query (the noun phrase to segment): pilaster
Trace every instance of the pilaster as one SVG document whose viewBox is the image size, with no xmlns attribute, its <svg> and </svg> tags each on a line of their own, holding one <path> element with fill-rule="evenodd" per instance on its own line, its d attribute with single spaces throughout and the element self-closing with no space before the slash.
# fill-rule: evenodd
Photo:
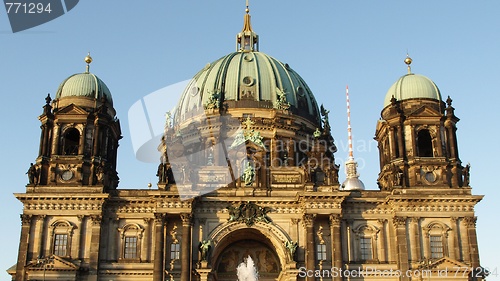
<svg viewBox="0 0 500 281">
<path fill-rule="evenodd" d="M 332 255 L 332 267 L 336 270 L 340 270 L 342 267 L 342 248 L 340 227 L 341 221 L 341 215 L 337 214 L 331 214 L 329 217 L 331 237 Z M 342 277 L 337 276 L 332 279 L 338 281 L 342 280 Z"/>
<path fill-rule="evenodd" d="M 405 272 L 409 269 L 408 254 L 406 234 L 406 217 L 401 217 L 395 216 L 393 220 L 394 227 L 396 231 L 397 255 L 397 261 L 399 270 Z M 409 280 L 409 277 L 405 276 L 401 276 L 400 280 Z"/>
<path fill-rule="evenodd" d="M 192 218 L 192 214 L 186 213 L 180 215 L 182 222 L 182 227 L 181 250 L 181 276 L 180 281 L 190 281 L 191 277 L 191 238 Z"/>
<path fill-rule="evenodd" d="M 99 256 L 100 234 L 101 230 L 102 216 L 98 215 L 90 215 L 91 223 L 91 236 L 89 253 L 89 276 L 88 280 L 95 281 L 97 280 L 99 261 Z"/>
<path fill-rule="evenodd" d="M 307 269 L 308 270 L 314 270 L 315 268 L 315 252 L 314 227 L 314 223 L 316 215 L 314 214 L 304 214 L 303 219 L 302 221 L 306 231 L 306 240 L 307 238 L 306 247 L 305 259 L 306 263 L 305 265 Z M 313 281 L 316 279 L 313 277 L 309 277 L 309 276 L 305 279 L 308 281 Z"/>
<path fill-rule="evenodd" d="M 153 281 L 163 281 L 164 268 L 164 228 L 165 214 L 155 213 L 154 223 L 154 227 L 155 239 L 153 273 Z"/>
<path fill-rule="evenodd" d="M 22 226 L 21 229 L 21 234 L 19 247 L 17 264 L 16 269 L 16 277 L 15 281 L 25 281 L 25 270 L 24 268 L 26 264 L 27 260 L 28 247 L 32 217 L 31 215 L 22 214 L 21 217 Z"/>
</svg>

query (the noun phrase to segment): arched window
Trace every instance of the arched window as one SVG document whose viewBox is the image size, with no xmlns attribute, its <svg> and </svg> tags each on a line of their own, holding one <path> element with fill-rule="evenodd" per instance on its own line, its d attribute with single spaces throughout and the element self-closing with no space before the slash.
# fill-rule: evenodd
<svg viewBox="0 0 500 281">
<path fill-rule="evenodd" d="M 423 129 L 419 131 L 418 130 L 417 139 L 417 150 L 418 156 L 423 157 L 433 157 L 432 138 L 430 133 L 428 129 Z"/>
<path fill-rule="evenodd" d="M 75 128 L 70 128 L 64 132 L 63 139 L 62 154 L 65 155 L 77 155 L 78 153 L 79 144 L 80 136 L 80 132 Z"/>
<path fill-rule="evenodd" d="M 70 222 L 66 221 L 55 221 L 51 226 L 51 236 L 52 242 L 51 240 L 52 245 L 51 250 L 52 254 L 57 256 L 64 257 L 71 257 L 71 240 L 74 226 Z"/>
<path fill-rule="evenodd" d="M 376 248 L 379 229 L 373 226 L 364 224 L 356 228 L 354 232 L 356 235 L 356 239 L 358 242 L 357 260 L 364 262 L 377 260 L 377 253 Z"/>
<path fill-rule="evenodd" d="M 120 260 L 136 261 L 140 261 L 141 249 L 141 242 L 144 230 L 140 225 L 133 223 L 132 224 L 128 224 L 123 227 L 118 229 L 121 234 L 121 247 Z"/>
<path fill-rule="evenodd" d="M 448 251 L 447 242 L 448 232 L 451 228 L 442 223 L 438 222 L 430 222 L 424 229 L 427 235 L 428 243 L 428 247 L 429 255 L 431 259 L 439 259 L 443 257 L 448 255 Z"/>
</svg>

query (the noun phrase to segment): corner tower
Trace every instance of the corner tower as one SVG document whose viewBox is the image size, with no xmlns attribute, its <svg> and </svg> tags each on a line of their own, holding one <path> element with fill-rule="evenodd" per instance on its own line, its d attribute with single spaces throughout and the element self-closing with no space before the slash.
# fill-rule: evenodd
<svg viewBox="0 0 500 281">
<path fill-rule="evenodd" d="M 434 82 L 425 76 L 412 73 L 411 68 L 412 59 L 408 57 L 404 60 L 408 67 L 408 74 L 401 77 L 392 85 L 386 95 L 380 119 L 377 124 L 375 140 L 377 140 L 380 154 L 380 165 L 381 169 L 378 180 L 379 186 L 382 190 L 390 190 L 397 187 L 415 187 L 424 186 L 449 187 L 456 188 L 468 185 L 468 167 L 463 167 L 459 158 L 456 135 L 456 123 L 460 120 L 455 116 L 452 101 L 448 96 L 446 103 L 442 100 L 440 90 Z"/>
<path fill-rule="evenodd" d="M 71 187 L 82 186 L 95 187 L 101 190 L 115 189 L 118 184 L 118 178 L 116 170 L 116 164 L 118 141 L 121 137 L 120 123 L 117 119 L 110 91 L 104 82 L 89 71 L 91 60 L 90 54 L 84 59 L 87 64 L 86 72 L 72 75 L 64 80 L 57 89 L 56 98 L 52 101 L 49 94 L 46 98 L 46 103 L 43 108 L 43 113 L 39 117 L 42 130 L 41 134 L 39 154 L 35 164 L 30 167 L 28 191 L 38 190 L 42 187 L 53 187 L 58 186 L 57 190 L 60 191 L 61 187 Z"/>
</svg>

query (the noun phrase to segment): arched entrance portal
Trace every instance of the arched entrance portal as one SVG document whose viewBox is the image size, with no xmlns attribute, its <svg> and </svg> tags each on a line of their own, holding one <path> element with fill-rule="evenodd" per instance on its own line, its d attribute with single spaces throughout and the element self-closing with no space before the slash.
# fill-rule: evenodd
<svg viewBox="0 0 500 281">
<path fill-rule="evenodd" d="M 214 265 L 218 281 L 232 281 L 236 280 L 236 267 L 245 260 L 249 255 L 254 262 L 258 272 L 260 281 L 273 281 L 278 280 L 280 273 L 282 269 L 278 255 L 271 241 L 258 230 L 250 228 L 236 230 L 226 237 L 217 245 L 215 250 L 216 254 L 216 261 Z"/>
</svg>

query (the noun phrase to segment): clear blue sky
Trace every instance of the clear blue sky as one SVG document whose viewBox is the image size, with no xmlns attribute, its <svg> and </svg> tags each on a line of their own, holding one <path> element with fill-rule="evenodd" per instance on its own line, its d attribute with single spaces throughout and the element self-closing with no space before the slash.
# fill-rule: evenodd
<svg viewBox="0 0 500 281">
<path fill-rule="evenodd" d="M 477 208 L 480 255 L 483 267 L 497 268 L 500 245 L 496 234 L 500 204 L 494 204 L 500 193 L 496 168 L 500 155 L 498 145 L 499 91 L 500 29 L 500 1 L 421 0 L 417 1 L 386 0 L 344 1 L 320 0 L 311 1 L 251 0 L 252 27 L 260 36 L 260 50 L 288 64 L 302 76 L 315 94 L 317 100 L 331 110 L 330 117 L 334 137 L 339 148 L 336 154 L 339 164 L 347 157 L 345 102 L 345 84 L 350 87 L 355 156 L 360 163 L 361 177 L 368 189 L 375 189 L 379 166 L 377 145 L 372 141 L 386 91 L 407 70 L 403 62 L 407 49 L 413 59 L 412 71 L 430 77 L 439 87 L 444 97 L 451 95 L 458 118 L 458 138 L 461 158 L 464 163 L 470 162 L 473 193 L 487 195 Z M 83 0 L 67 14 L 44 25 L 16 34 L 12 33 L 4 10 L 0 10 L 0 94 L 4 105 L 0 111 L 1 129 L 0 191 L 3 252 L 0 258 L 0 279 L 8 280 L 4 270 L 16 263 L 22 206 L 11 193 L 25 192 L 26 171 L 37 155 L 40 133 L 38 117 L 48 92 L 54 95 L 59 83 L 72 74 L 86 70 L 83 59 L 89 50 L 94 60 L 90 70 L 105 81 L 112 93 L 117 114 L 120 119 L 124 138 L 120 141 L 118 170 L 120 177 L 120 188 L 147 188 L 147 182 L 155 182 L 156 164 L 137 162 L 131 145 L 127 113 L 132 104 L 155 90 L 190 78 L 207 63 L 235 50 L 235 34 L 241 30 L 245 0 L 187 1 L 111 1 Z"/>
</svg>

